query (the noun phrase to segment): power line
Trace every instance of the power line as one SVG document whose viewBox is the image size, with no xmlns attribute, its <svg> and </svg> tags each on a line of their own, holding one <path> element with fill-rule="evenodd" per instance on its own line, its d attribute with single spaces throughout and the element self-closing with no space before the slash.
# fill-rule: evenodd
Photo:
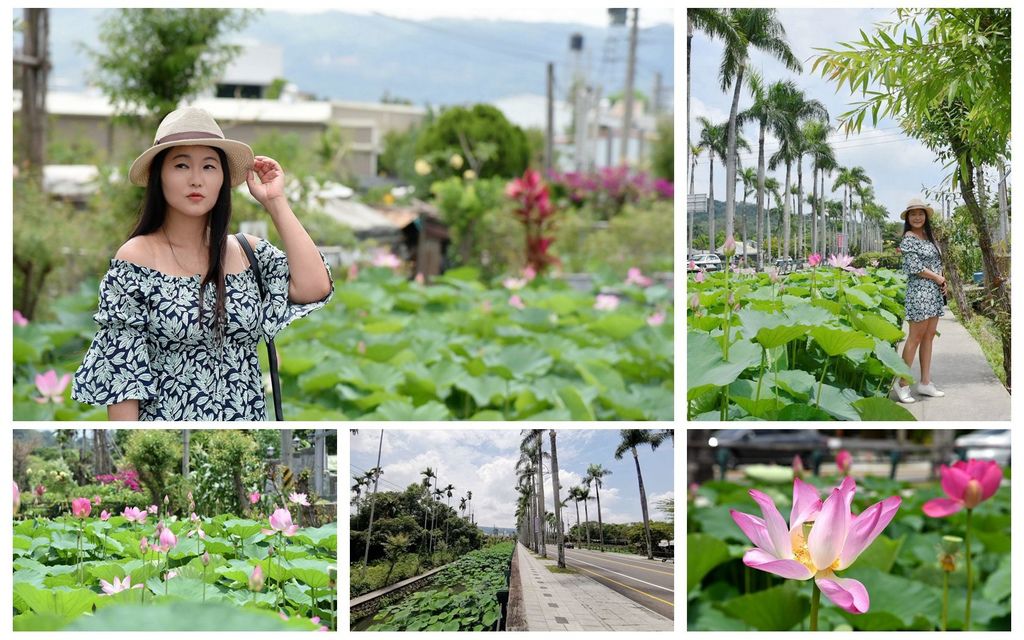
<svg viewBox="0 0 1024 640">
<path fill-rule="evenodd" d="M 908 141 L 914 139 L 903 135 L 891 139 L 879 140 L 875 140 L 861 144 L 841 145 L 837 144 L 832 146 L 834 150 L 846 150 L 891 143 Z M 756 152 L 737 154 L 737 158 L 756 159 L 760 155 Z M 698 159 L 694 164 L 699 167 L 708 165 L 710 159 Z M 767 147 L 765 153 L 766 157 L 770 155 Z M 779 149 L 770 149 L 773 152 Z"/>
</svg>

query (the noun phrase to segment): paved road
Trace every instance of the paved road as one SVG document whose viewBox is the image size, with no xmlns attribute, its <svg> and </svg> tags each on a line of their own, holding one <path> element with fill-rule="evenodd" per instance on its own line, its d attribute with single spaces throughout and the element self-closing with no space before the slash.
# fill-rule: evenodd
<svg viewBox="0 0 1024 640">
<path fill-rule="evenodd" d="M 659 560 L 651 561 L 642 557 L 610 552 L 605 553 L 579 549 L 566 549 L 566 564 L 643 606 L 656 612 L 670 619 L 674 619 L 674 564 L 669 562 L 664 563 Z"/>
</svg>

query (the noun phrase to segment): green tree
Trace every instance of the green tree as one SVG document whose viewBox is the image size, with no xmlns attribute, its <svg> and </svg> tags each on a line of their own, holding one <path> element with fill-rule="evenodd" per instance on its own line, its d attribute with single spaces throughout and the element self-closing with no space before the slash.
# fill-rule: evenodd
<svg viewBox="0 0 1024 640">
<path fill-rule="evenodd" d="M 953 8 L 916 9 L 896 9 L 896 20 L 877 25 L 875 33 L 852 43 L 844 43 L 841 50 L 822 49 L 811 70 L 821 69 L 822 75 L 864 97 L 839 117 L 847 131 L 859 131 L 869 112 L 873 124 L 886 117 L 897 119 L 908 134 L 917 138 L 956 169 L 949 176 L 954 188 L 959 187 L 974 225 L 984 264 L 985 284 L 1002 342 L 1006 383 L 1011 384 L 1010 315 L 1009 292 L 994 251 L 987 217 L 976 193 L 975 174 L 977 167 L 996 163 L 1008 154 L 1011 120 L 1010 83 L 1011 39 L 1011 10 L 1007 8 Z"/>
<path fill-rule="evenodd" d="M 588 486 L 595 488 L 598 512 L 598 516 L 600 539 L 600 550 L 604 551 L 604 528 L 602 520 L 600 501 L 600 489 L 603 485 L 603 479 L 612 474 L 611 470 L 605 469 L 599 464 L 590 464 L 587 469 L 587 473 L 584 480 Z"/>
<path fill-rule="evenodd" d="M 180 467 L 182 453 L 178 431 L 173 430 L 139 429 L 130 432 L 125 449 L 125 458 L 138 473 L 142 484 L 149 492 L 151 503 L 161 505 L 172 474 Z"/>
<path fill-rule="evenodd" d="M 408 546 L 410 541 L 409 535 L 402 533 L 398 533 L 386 536 L 384 546 L 384 553 L 388 563 L 388 570 L 384 580 L 385 584 L 389 584 L 390 577 L 395 565 L 404 553 Z"/>
<path fill-rule="evenodd" d="M 453 167 L 448 160 L 458 153 L 481 178 L 494 177 L 510 178 L 521 175 L 528 165 L 530 150 L 528 140 L 523 130 L 509 121 L 500 110 L 490 105 L 477 104 L 469 108 L 459 106 L 446 109 L 435 120 L 425 127 L 416 144 L 417 155 L 431 163 L 433 179 L 439 179 L 462 172 L 461 167 Z"/>
<path fill-rule="evenodd" d="M 657 124 L 657 139 L 653 146 L 652 155 L 652 168 L 655 176 L 674 181 L 674 122 L 672 118 L 662 118 Z"/>
<path fill-rule="evenodd" d="M 90 79 L 111 101 L 119 115 L 148 131 L 183 100 L 190 99 L 211 86 L 233 58 L 242 50 L 240 46 L 225 43 L 225 36 L 246 26 L 255 15 L 251 10 L 240 12 L 228 9 L 120 9 L 109 14 L 100 26 L 101 49 L 84 48 L 97 69 Z M 138 112 L 141 118 L 133 117 Z"/>
<path fill-rule="evenodd" d="M 698 145 L 708 152 L 709 170 L 708 203 L 708 233 L 709 251 L 714 252 L 715 248 L 715 209 L 713 171 L 716 155 L 724 157 L 725 147 L 725 125 L 714 125 L 707 117 L 700 116 L 697 121 L 701 127 L 699 137 Z"/>
<path fill-rule="evenodd" d="M 776 58 L 792 71 L 801 71 L 801 66 L 786 42 L 784 28 L 777 18 L 776 9 L 741 8 L 728 10 L 729 19 L 739 37 L 726 44 L 720 66 L 719 79 L 723 92 L 733 85 L 733 94 L 727 130 L 726 179 L 727 191 L 726 195 L 725 226 L 726 237 L 734 236 L 733 221 L 735 210 L 735 190 L 730 187 L 736 183 L 739 101 L 751 48 L 758 49 Z"/>
<path fill-rule="evenodd" d="M 615 451 L 614 455 L 616 460 L 620 460 L 627 451 L 632 454 L 636 468 L 648 559 L 653 559 L 653 550 L 647 498 L 640 465 L 637 448 L 647 444 L 654 451 L 669 437 L 664 431 L 649 429 L 625 429 L 620 431 L 620 442 Z"/>
</svg>

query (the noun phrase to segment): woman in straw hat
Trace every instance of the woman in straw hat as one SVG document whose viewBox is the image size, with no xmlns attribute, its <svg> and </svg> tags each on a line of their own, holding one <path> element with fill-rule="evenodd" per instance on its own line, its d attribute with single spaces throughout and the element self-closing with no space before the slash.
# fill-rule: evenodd
<svg viewBox="0 0 1024 640">
<path fill-rule="evenodd" d="M 908 278 L 905 302 L 909 333 L 904 346 L 902 356 L 908 366 L 912 366 L 916 353 L 919 358 L 921 376 L 915 390 L 921 395 L 941 398 L 945 393 L 936 388 L 930 376 L 932 348 L 939 318 L 943 315 L 944 299 L 946 295 L 946 280 L 941 274 L 941 263 L 939 251 L 935 242 L 930 221 L 934 213 L 933 209 L 917 198 L 910 201 L 901 214 L 904 224 L 904 231 L 900 246 L 903 257 L 903 269 Z M 914 402 L 910 387 L 903 379 L 898 377 L 892 389 L 899 400 L 904 403 Z"/>
<path fill-rule="evenodd" d="M 159 124 L 153 145 L 135 160 L 128 175 L 131 182 L 146 189 L 139 220 L 128 241 L 119 249 L 101 283 L 99 309 L 94 318 L 100 327 L 74 379 L 72 397 L 79 402 L 107 406 L 110 420 L 265 420 L 267 415 L 263 381 L 257 355 L 258 341 L 269 339 L 294 320 L 326 304 L 333 292 L 333 283 L 324 259 L 285 199 L 283 169 L 274 159 L 255 155 L 247 144 L 226 138 L 213 118 L 202 109 L 187 107 L 172 112 Z M 254 253 L 267 295 L 262 298 L 244 247 L 229 231 L 231 219 L 231 190 L 245 181 L 251 194 L 269 212 L 285 248 L 283 252 L 261 238 L 245 236 Z"/>
</svg>

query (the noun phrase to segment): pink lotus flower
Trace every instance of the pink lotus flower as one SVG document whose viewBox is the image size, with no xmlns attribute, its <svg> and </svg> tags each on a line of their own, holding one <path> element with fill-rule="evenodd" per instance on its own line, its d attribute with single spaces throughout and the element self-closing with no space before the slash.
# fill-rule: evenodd
<svg viewBox="0 0 1024 640">
<path fill-rule="evenodd" d="M 795 455 L 793 459 L 792 464 L 793 473 L 795 478 L 802 478 L 805 472 L 805 468 L 799 455 Z"/>
<path fill-rule="evenodd" d="M 101 505 L 102 501 L 101 497 L 97 495 L 92 498 L 92 505 L 97 506 Z"/>
<path fill-rule="evenodd" d="M 815 267 L 822 263 L 822 257 L 819 253 L 814 253 L 808 256 L 808 263 L 811 267 Z"/>
<path fill-rule="evenodd" d="M 726 257 L 730 257 L 736 253 L 737 246 L 734 238 L 730 235 L 725 241 L 723 248 L 723 252 Z"/>
<path fill-rule="evenodd" d="M 852 465 L 852 455 L 846 450 L 841 450 L 836 457 L 836 462 L 839 472 L 844 476 L 849 476 Z"/>
<path fill-rule="evenodd" d="M 40 393 L 41 397 L 34 398 L 35 402 L 42 403 L 53 402 L 59 404 L 63 403 L 64 399 L 64 392 L 68 385 L 71 379 L 71 374 L 65 374 L 59 378 L 57 372 L 52 369 L 42 374 L 35 375 L 35 382 L 37 389 Z"/>
<path fill-rule="evenodd" d="M 767 270 L 769 278 L 772 283 L 778 283 L 780 278 L 779 273 L 779 268 L 773 267 Z"/>
<path fill-rule="evenodd" d="M 699 283 L 700 283 L 704 282 L 705 278 L 705 273 L 702 269 L 695 274 L 694 278 L 694 282 Z"/>
<path fill-rule="evenodd" d="M 522 300 L 519 295 L 513 295 L 509 298 L 508 303 L 509 305 L 517 309 L 524 309 L 526 306 Z"/>
<path fill-rule="evenodd" d="M 692 311 L 696 312 L 700 307 L 700 299 L 699 294 L 695 293 L 689 298 L 689 306 Z"/>
<path fill-rule="evenodd" d="M 159 536 L 159 548 L 161 552 L 166 553 L 177 545 L 177 538 L 169 528 L 163 526 Z"/>
<path fill-rule="evenodd" d="M 629 269 L 625 283 L 628 284 L 634 284 L 638 286 L 646 288 L 653 283 L 652 279 L 643 275 L 641 269 L 634 267 Z"/>
<path fill-rule="evenodd" d="M 15 309 L 13 312 L 13 324 L 16 326 L 26 326 L 30 323 L 23 315 L 20 311 Z"/>
<path fill-rule="evenodd" d="M 852 515 L 851 507 L 856 487 L 854 480 L 847 476 L 839 487 L 834 488 L 823 504 L 814 486 L 794 478 L 793 501 L 788 527 L 771 497 L 752 488 L 749 493 L 761 508 L 764 519 L 730 509 L 733 520 L 756 546 L 745 553 L 743 561 L 747 566 L 791 579 L 804 580 L 814 578 L 821 591 L 840 608 L 855 614 L 865 613 L 869 607 L 869 595 L 864 585 L 853 579 L 837 577 L 834 572 L 848 568 L 892 520 L 901 503 L 901 497 L 893 496 L 873 505 L 858 515 Z"/>
<path fill-rule="evenodd" d="M 652 327 L 661 326 L 664 322 L 666 318 L 666 314 L 661 311 L 657 311 L 646 319 L 647 324 Z"/>
<path fill-rule="evenodd" d="M 111 516 L 111 515 L 108 511 L 104 510 L 103 510 L 100 515 L 100 520 L 103 521 L 108 521 Z"/>
<path fill-rule="evenodd" d="M 396 255 L 388 251 L 383 251 L 376 254 L 372 262 L 373 266 L 395 269 L 401 266 L 402 263 L 400 258 Z"/>
<path fill-rule="evenodd" d="M 89 498 L 76 498 L 72 500 L 72 512 L 74 517 L 83 519 L 89 516 L 91 509 L 91 504 Z"/>
<path fill-rule="evenodd" d="M 141 510 L 136 507 L 128 507 L 122 512 L 122 516 L 129 522 L 132 522 L 140 524 L 144 524 L 148 514 L 147 511 Z"/>
<path fill-rule="evenodd" d="M 248 584 L 250 590 L 256 592 L 260 592 L 264 586 L 264 582 L 261 565 L 257 563 L 249 579 Z"/>
<path fill-rule="evenodd" d="M 522 276 L 529 282 L 536 278 L 537 274 L 536 269 L 529 265 L 522 270 Z"/>
<path fill-rule="evenodd" d="M 619 300 L 617 296 L 609 294 L 597 294 L 593 308 L 597 310 L 615 310 L 619 305 Z"/>
<path fill-rule="evenodd" d="M 527 280 L 524 278 L 514 278 L 510 277 L 503 280 L 502 284 L 506 289 L 511 290 L 518 290 L 524 288 L 527 284 Z"/>
<path fill-rule="evenodd" d="M 996 461 L 984 461 L 972 459 L 968 461 L 958 461 L 951 467 L 944 465 L 940 466 L 941 485 L 948 498 L 936 498 L 923 504 L 923 512 L 930 517 L 945 517 L 953 514 L 964 508 L 972 509 L 982 502 L 990 498 L 997 492 L 1004 474 Z"/>
<path fill-rule="evenodd" d="M 148 538 L 144 537 L 140 541 L 139 548 L 140 546 L 140 551 L 143 555 L 147 553 L 150 547 L 149 543 Z"/>
<path fill-rule="evenodd" d="M 275 510 L 269 518 L 271 529 L 261 529 L 262 533 L 269 535 L 275 535 L 278 531 L 289 537 L 294 535 L 299 527 L 292 524 L 290 513 L 287 509 L 280 508 Z"/>
<path fill-rule="evenodd" d="M 305 506 L 310 506 L 310 503 L 308 501 L 307 495 L 303 493 L 296 493 L 294 492 L 289 495 L 289 500 L 293 503 Z"/>
<path fill-rule="evenodd" d="M 829 265 L 840 269 L 849 270 L 853 260 L 853 257 L 848 255 L 843 254 L 837 255 L 834 254 L 829 257 L 828 262 Z"/>
<path fill-rule="evenodd" d="M 259 501 L 261 497 L 259 491 L 255 491 L 250 493 L 248 497 L 251 504 L 255 504 Z"/>
<path fill-rule="evenodd" d="M 154 504 L 149 506 L 147 510 L 149 514 L 158 514 L 159 510 L 159 506 Z"/>
<path fill-rule="evenodd" d="M 177 577 L 177 572 L 174 570 L 170 570 L 172 571 L 168 571 L 165 575 L 165 581 L 169 580 L 175 577 Z"/>
<path fill-rule="evenodd" d="M 17 483 L 12 481 L 13 487 L 13 513 L 16 514 L 18 513 L 20 506 L 20 491 Z"/>
<path fill-rule="evenodd" d="M 122 580 L 115 576 L 113 584 L 107 582 L 107 581 L 100 579 L 102 590 L 105 595 L 112 595 L 119 592 L 131 589 L 139 589 L 143 588 L 143 584 L 131 585 L 131 575 L 126 575 L 122 582 Z"/>
<path fill-rule="evenodd" d="M 358 278 L 359 268 L 357 264 L 354 263 L 349 266 L 347 274 L 347 281 L 353 281 Z"/>
</svg>

